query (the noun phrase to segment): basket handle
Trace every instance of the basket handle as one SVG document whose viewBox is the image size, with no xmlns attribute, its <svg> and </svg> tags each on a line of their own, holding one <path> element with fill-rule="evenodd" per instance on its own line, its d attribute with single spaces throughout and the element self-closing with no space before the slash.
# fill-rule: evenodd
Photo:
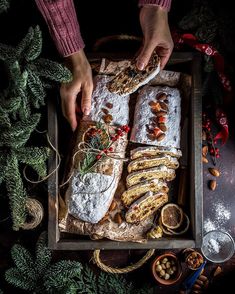
<svg viewBox="0 0 235 294">
<path fill-rule="evenodd" d="M 155 249 L 151 249 L 147 251 L 147 252 L 141 259 L 134 264 L 123 268 L 116 268 L 106 265 L 101 261 L 100 256 L 100 250 L 94 250 L 93 255 L 93 262 L 101 269 L 106 272 L 114 274 L 123 274 L 131 272 L 139 268 L 147 261 L 152 257 L 155 251 Z"/>
<path fill-rule="evenodd" d="M 115 40 L 122 41 L 133 41 L 142 42 L 142 38 L 140 37 L 129 35 L 122 34 L 118 35 L 111 35 L 103 37 L 97 40 L 94 45 L 92 50 L 94 51 L 92 52 L 97 52 L 100 48 L 103 45 L 112 41 L 117 41 Z"/>
</svg>

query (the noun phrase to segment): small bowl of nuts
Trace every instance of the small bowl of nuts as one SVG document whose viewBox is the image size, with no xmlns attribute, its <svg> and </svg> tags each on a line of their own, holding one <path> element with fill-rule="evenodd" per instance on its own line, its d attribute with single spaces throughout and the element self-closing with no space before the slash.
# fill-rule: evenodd
<svg viewBox="0 0 235 294">
<path fill-rule="evenodd" d="M 182 274 L 182 270 L 181 265 L 177 257 L 174 253 L 170 252 L 168 252 L 156 257 L 152 264 L 152 271 L 153 275 L 157 282 L 164 285 L 171 285 L 177 282 L 180 278 Z"/>
<path fill-rule="evenodd" d="M 192 270 L 196 270 L 203 264 L 204 260 L 202 254 L 197 251 L 190 248 L 188 248 L 183 251 L 184 259 L 185 262 L 188 268 Z"/>
</svg>

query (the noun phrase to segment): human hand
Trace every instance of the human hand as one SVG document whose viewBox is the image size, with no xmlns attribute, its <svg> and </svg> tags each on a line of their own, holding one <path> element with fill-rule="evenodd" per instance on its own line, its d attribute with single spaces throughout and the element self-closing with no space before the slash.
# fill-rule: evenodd
<svg viewBox="0 0 235 294">
<path fill-rule="evenodd" d="M 161 60 L 161 69 L 164 68 L 173 50 L 174 46 L 169 27 L 168 20 L 168 13 L 166 9 L 159 6 L 148 5 L 141 7 L 140 14 L 140 23 L 143 33 L 144 39 L 143 46 L 137 58 L 137 66 L 139 70 L 143 70 L 146 67 L 153 52 L 155 49 Z"/>
<path fill-rule="evenodd" d="M 84 115 L 89 115 L 91 107 L 91 97 L 93 89 L 92 71 L 89 63 L 87 59 L 83 50 L 82 49 L 70 56 L 66 57 L 66 65 L 71 71 L 73 76 L 73 80 L 71 82 L 62 84 L 60 90 L 62 109 L 63 114 L 70 124 L 73 131 L 77 128 L 76 110 L 77 96 L 81 92 L 81 109 Z"/>
</svg>

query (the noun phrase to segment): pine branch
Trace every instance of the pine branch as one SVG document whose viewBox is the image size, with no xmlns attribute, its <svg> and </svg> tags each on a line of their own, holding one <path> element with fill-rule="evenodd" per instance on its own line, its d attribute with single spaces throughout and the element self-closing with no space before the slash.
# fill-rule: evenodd
<svg viewBox="0 0 235 294">
<path fill-rule="evenodd" d="M 5 61 L 7 63 L 15 59 L 15 49 L 11 46 L 0 43 L 0 60 Z"/>
<path fill-rule="evenodd" d="M 10 0 L 0 0 L 0 13 L 5 12 L 3 11 L 7 11 L 10 6 Z"/>
<path fill-rule="evenodd" d="M 31 27 L 30 27 L 26 35 L 20 42 L 16 47 L 16 61 L 17 59 L 24 60 L 26 58 L 27 54 L 28 51 L 34 39 L 34 29 Z"/>
<path fill-rule="evenodd" d="M 7 160 L 6 155 L 5 153 L 0 151 L 0 168 L 1 166 L 0 171 L 0 186 L 1 184 L 4 179 L 7 168 L 8 163 Z"/>
<path fill-rule="evenodd" d="M 28 277 L 23 275 L 21 272 L 19 272 L 18 268 L 11 268 L 7 270 L 5 274 L 5 278 L 8 283 L 11 284 L 16 287 L 24 290 L 33 291 L 35 288 L 35 281 Z"/>
<path fill-rule="evenodd" d="M 47 246 L 47 232 L 42 232 L 38 239 L 36 246 L 36 256 L 35 267 L 37 268 L 37 272 L 43 275 L 45 271 L 49 266 L 52 260 L 52 256 L 51 251 Z"/>
<path fill-rule="evenodd" d="M 40 114 L 35 114 L 31 116 L 26 120 L 20 121 L 13 124 L 11 128 L 7 128 L 3 130 L 0 134 L 0 147 L 9 147 L 16 148 L 16 149 L 24 145 L 28 140 L 31 134 L 40 120 Z"/>
<path fill-rule="evenodd" d="M 34 30 L 34 33 L 33 42 L 31 42 L 31 46 L 28 49 L 25 55 L 26 62 L 27 61 L 31 61 L 36 59 L 40 55 L 42 48 L 42 36 L 41 31 L 39 27 L 40 26 L 36 26 Z"/>
<path fill-rule="evenodd" d="M 98 294 L 97 280 L 96 276 L 90 268 L 86 265 L 85 265 L 80 275 L 78 277 L 77 275 L 78 283 L 77 281 L 78 287 L 78 293 L 94 294 Z"/>
<path fill-rule="evenodd" d="M 22 246 L 17 244 L 16 244 L 12 247 L 11 251 L 11 255 L 16 267 L 24 276 L 28 276 L 30 279 L 30 276 L 36 277 L 36 273 L 34 269 L 34 263 L 33 258 L 29 251 Z"/>
<path fill-rule="evenodd" d="M 42 58 L 41 58 L 37 60 L 32 64 L 28 65 L 28 69 L 29 69 L 39 76 L 50 80 L 52 81 L 61 82 L 68 82 L 72 80 L 72 75 L 70 71 L 67 68 L 56 62 Z"/>
<path fill-rule="evenodd" d="M 45 287 L 46 290 L 49 291 L 52 289 L 57 289 L 59 290 L 63 288 L 69 284 L 73 278 L 79 275 L 80 275 L 82 267 L 80 263 L 75 261 L 68 261 L 62 260 L 52 265 L 46 272 L 43 279 L 43 283 Z"/>
<path fill-rule="evenodd" d="M 44 100 L 46 96 L 46 93 L 44 89 L 44 85 L 43 85 L 41 80 L 40 79 L 35 73 L 30 70 L 28 72 L 28 82 L 27 86 L 28 96 L 32 98 L 30 99 L 32 106 L 36 108 L 39 108 L 40 106 L 45 104 Z"/>
<path fill-rule="evenodd" d="M 23 147 L 15 151 L 16 155 L 19 161 L 30 166 L 37 172 L 40 177 L 45 177 L 47 173 L 47 168 L 46 161 L 49 155 L 50 151 L 50 149 L 46 147 Z"/>
<path fill-rule="evenodd" d="M 6 98 L 2 98 L 0 101 L 0 121 L 4 115 L 5 114 L 7 113 L 7 115 L 11 113 L 16 112 L 19 108 L 21 104 L 21 97 L 19 96 L 11 96 L 9 93 L 9 97 L 5 99 Z"/>
<path fill-rule="evenodd" d="M 13 229 L 15 230 L 19 230 L 19 229 L 25 221 L 26 219 L 26 213 L 25 209 L 26 207 L 26 199 L 27 197 L 25 189 L 24 190 L 22 179 L 19 170 L 18 161 L 15 155 L 13 154 L 10 156 L 8 156 L 8 165 L 6 173 L 4 179 L 6 183 L 6 187 L 8 192 L 9 198 L 9 202 L 11 210 L 12 219 L 13 223 Z"/>
</svg>

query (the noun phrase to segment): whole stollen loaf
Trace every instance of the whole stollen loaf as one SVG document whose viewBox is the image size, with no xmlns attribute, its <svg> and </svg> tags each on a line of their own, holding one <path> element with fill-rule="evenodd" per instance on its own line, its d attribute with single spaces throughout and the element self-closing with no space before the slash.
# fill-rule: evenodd
<svg viewBox="0 0 235 294">
<path fill-rule="evenodd" d="M 134 120 L 133 126 L 131 134 L 130 141 L 137 143 L 158 146 L 180 148 L 180 131 L 181 109 L 181 99 L 179 90 L 177 88 L 173 88 L 166 86 L 151 86 L 147 85 L 139 92 L 135 109 Z M 159 119 L 163 121 L 164 128 L 163 130 L 159 127 L 157 122 Z M 153 129 L 153 133 L 158 129 L 160 133 L 157 134 L 155 139 L 150 133 Z M 165 95 L 166 99 L 163 101 L 158 101 L 158 97 L 161 95 Z M 154 107 L 159 108 L 156 112 L 153 108 Z M 159 137 L 159 140 L 156 138 Z"/>
<path fill-rule="evenodd" d="M 112 159 L 114 158 L 105 157 L 99 161 L 97 165 L 89 172 L 83 175 L 79 170 L 79 166 L 84 159 L 84 153 L 78 153 L 73 161 L 70 169 L 70 173 L 72 176 L 69 182 L 69 186 L 66 193 L 66 198 L 68 202 L 68 213 L 81 220 L 95 224 L 99 222 L 104 217 L 110 206 L 112 201 L 121 176 L 123 163 L 122 160 Z M 126 146 L 127 144 L 126 135 L 125 135 L 112 144 L 113 152 L 118 152 L 118 157 L 124 158 Z M 80 124 L 77 136 L 77 141 L 73 153 L 77 152 L 77 144 L 81 141 L 84 136 L 84 133 L 95 123 L 85 121 Z M 109 127 L 110 131 L 115 127 Z"/>
</svg>

